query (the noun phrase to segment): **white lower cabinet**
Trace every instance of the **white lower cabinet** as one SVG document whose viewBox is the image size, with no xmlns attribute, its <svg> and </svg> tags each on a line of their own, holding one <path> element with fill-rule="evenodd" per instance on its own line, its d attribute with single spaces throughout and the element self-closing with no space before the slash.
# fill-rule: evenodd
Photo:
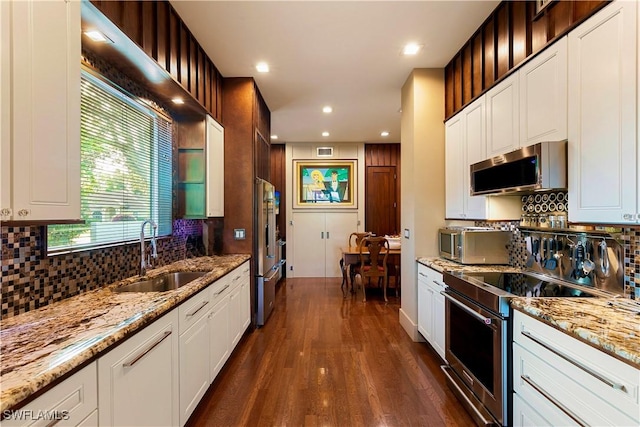
<svg viewBox="0 0 640 427">
<path fill-rule="evenodd" d="M 443 360 L 445 359 L 445 310 L 444 297 L 440 292 L 445 289 L 442 273 L 436 271 L 423 265 L 418 263 L 418 330 L 425 338 L 429 344 L 433 347 Z"/>
<path fill-rule="evenodd" d="M 98 360 L 99 410 L 99 426 L 178 426 L 179 418 L 178 310 L 174 309 L 146 327 L 103 356 Z"/>
<path fill-rule="evenodd" d="M 209 314 L 209 332 L 210 336 L 209 345 L 209 381 L 213 382 L 224 365 L 230 354 L 229 335 L 229 298 L 227 294 L 213 308 Z"/>
<path fill-rule="evenodd" d="M 231 278 L 231 288 L 229 300 L 229 337 L 231 340 L 230 346 L 234 349 L 243 335 L 246 328 L 250 322 L 250 313 L 249 274 L 248 265 L 245 271 L 241 266 Z"/>
<path fill-rule="evenodd" d="M 98 396 L 96 367 L 97 363 L 93 362 L 17 411 L 14 416 L 9 416 L 1 422 L 3 427 L 47 425 L 68 426 L 98 426 L 97 418 Z M 7 416 L 10 411 L 5 411 L 2 415 Z"/>
<path fill-rule="evenodd" d="M 209 327 L 210 288 L 206 288 L 179 306 L 180 335 L 179 346 L 180 407 L 180 424 L 184 425 L 206 391 L 209 386 L 209 342 L 210 338 Z"/>
<path fill-rule="evenodd" d="M 640 425 L 640 370 L 622 362 L 607 354 L 518 311 L 514 311 L 513 350 L 514 426 L 537 425 Z"/>
</svg>

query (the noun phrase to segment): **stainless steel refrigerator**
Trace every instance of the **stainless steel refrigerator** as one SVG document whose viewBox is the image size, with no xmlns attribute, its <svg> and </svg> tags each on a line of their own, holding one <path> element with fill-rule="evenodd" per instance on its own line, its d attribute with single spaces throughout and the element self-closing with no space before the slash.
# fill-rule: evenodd
<svg viewBox="0 0 640 427">
<path fill-rule="evenodd" d="M 264 325 L 273 309 L 275 301 L 275 288 L 281 265 L 277 260 L 276 225 L 275 196 L 275 190 L 273 184 L 261 179 L 257 179 L 256 184 L 257 236 L 256 241 L 257 267 L 256 271 L 257 293 L 257 315 L 256 322 L 258 326 Z"/>
</svg>

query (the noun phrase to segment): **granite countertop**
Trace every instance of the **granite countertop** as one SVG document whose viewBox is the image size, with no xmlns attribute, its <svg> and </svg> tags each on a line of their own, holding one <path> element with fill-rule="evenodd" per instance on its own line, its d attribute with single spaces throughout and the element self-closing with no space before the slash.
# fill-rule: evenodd
<svg viewBox="0 0 640 427">
<path fill-rule="evenodd" d="M 482 265 L 467 265 L 458 263 L 453 261 L 438 257 L 419 257 L 416 261 L 439 272 L 450 271 L 480 272 L 487 271 L 512 272 L 519 272 L 522 270 L 506 265 L 496 265 L 492 264 Z"/>
<path fill-rule="evenodd" d="M 124 339 L 181 303 L 219 278 L 236 268 L 249 259 L 249 254 L 230 255 L 194 258 L 180 261 L 148 271 L 147 276 L 154 277 L 168 272 L 185 271 L 210 271 L 205 275 L 178 289 L 170 291 L 141 293 L 129 292 L 113 292 L 114 288 L 138 281 L 140 276 L 135 276 L 99 289 L 78 295 L 48 306 L 3 320 L 0 327 L 0 412 L 13 407 L 39 390 L 53 383 L 59 378 L 102 353 L 115 343 Z"/>
<path fill-rule="evenodd" d="M 516 297 L 511 300 L 512 307 L 529 315 L 594 347 L 603 351 L 640 370 L 640 305 L 636 301 L 619 298 L 566 298 L 546 297 L 542 298 Z"/>
</svg>

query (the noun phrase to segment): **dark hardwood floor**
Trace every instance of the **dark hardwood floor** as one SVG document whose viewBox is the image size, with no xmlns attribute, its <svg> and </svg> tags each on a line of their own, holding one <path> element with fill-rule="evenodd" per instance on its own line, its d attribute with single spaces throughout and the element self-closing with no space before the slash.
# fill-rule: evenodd
<svg viewBox="0 0 640 427">
<path fill-rule="evenodd" d="M 439 367 L 441 361 L 428 344 L 412 342 L 398 321 L 399 300 L 393 291 L 389 293 L 389 304 L 384 304 L 381 290 L 367 288 L 367 303 L 362 302 L 361 294 L 343 300 L 339 279 L 289 279 L 280 283 L 276 297 L 276 307 L 264 328 L 247 332 L 190 419 L 188 426 L 469 426 L 474 423 L 445 384 L 444 376 Z"/>
</svg>

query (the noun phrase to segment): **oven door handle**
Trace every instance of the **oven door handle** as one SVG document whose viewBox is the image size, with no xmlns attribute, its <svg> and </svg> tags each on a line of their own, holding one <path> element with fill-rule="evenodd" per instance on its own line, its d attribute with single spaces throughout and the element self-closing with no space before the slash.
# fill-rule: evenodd
<svg viewBox="0 0 640 427">
<path fill-rule="evenodd" d="M 444 296 L 448 300 L 478 319 L 484 323 L 484 324 L 489 325 L 492 323 L 492 319 L 483 316 L 457 300 L 449 295 L 445 291 L 441 291 L 440 294 Z"/>
</svg>

